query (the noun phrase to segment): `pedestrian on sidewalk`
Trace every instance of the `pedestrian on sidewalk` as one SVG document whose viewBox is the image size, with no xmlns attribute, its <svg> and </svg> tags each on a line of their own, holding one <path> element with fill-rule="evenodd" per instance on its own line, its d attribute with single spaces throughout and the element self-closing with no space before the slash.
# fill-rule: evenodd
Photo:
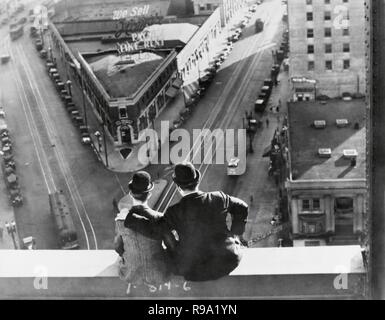
<svg viewBox="0 0 385 320">
<path fill-rule="evenodd" d="M 0 227 L 0 240 L 3 241 L 3 228 L 1 224 Z"/>
<path fill-rule="evenodd" d="M 269 120 L 270 119 L 266 118 L 266 126 L 268 129 L 269 125 Z"/>
<path fill-rule="evenodd" d="M 250 205 L 254 204 L 253 203 L 253 195 L 250 195 Z"/>
</svg>

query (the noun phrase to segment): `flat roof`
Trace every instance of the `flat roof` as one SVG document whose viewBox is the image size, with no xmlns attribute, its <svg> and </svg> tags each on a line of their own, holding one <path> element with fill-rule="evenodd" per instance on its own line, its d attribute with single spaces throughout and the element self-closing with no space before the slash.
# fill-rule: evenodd
<svg viewBox="0 0 385 320">
<path fill-rule="evenodd" d="M 117 98 L 128 97 L 134 94 L 140 87 L 164 61 L 169 53 L 155 51 L 151 52 L 147 52 L 137 53 L 124 56 L 121 57 L 113 53 L 102 53 L 98 55 L 90 55 L 84 54 L 83 57 L 90 66 L 98 80 L 112 98 Z"/>
<path fill-rule="evenodd" d="M 336 179 L 361 179 L 366 178 L 366 122 L 365 118 L 366 108 L 365 103 L 363 99 L 354 99 L 349 101 L 345 101 L 338 99 L 332 99 L 323 104 L 319 101 L 306 101 L 289 103 L 288 112 L 290 145 L 291 167 L 291 171 L 293 180 L 313 180 Z M 355 149 L 358 154 L 355 168 L 350 165 L 350 160 L 343 157 L 343 151 L 346 149 Z M 332 153 L 330 158 L 322 158 L 318 156 L 318 148 L 330 148 Z M 317 129 L 312 126 L 315 120 L 326 120 L 326 128 L 322 129 Z M 336 124 L 336 119 L 348 119 L 349 125 L 339 129 Z M 359 129 L 353 128 L 357 122 L 359 125 Z"/>
<path fill-rule="evenodd" d="M 159 39 L 166 41 L 171 41 L 178 40 L 185 44 L 189 43 L 188 42 L 199 28 L 198 26 L 188 23 L 169 23 L 165 24 L 155 24 L 147 27 L 144 29 L 149 31 L 153 34 Z"/>
<path fill-rule="evenodd" d="M 95 40 L 73 41 L 67 41 L 65 40 L 66 43 L 75 56 L 77 52 L 82 53 L 94 53 L 102 51 L 115 50 L 116 50 L 116 44 L 115 42 L 111 43 L 103 43 L 99 40 Z"/>
</svg>

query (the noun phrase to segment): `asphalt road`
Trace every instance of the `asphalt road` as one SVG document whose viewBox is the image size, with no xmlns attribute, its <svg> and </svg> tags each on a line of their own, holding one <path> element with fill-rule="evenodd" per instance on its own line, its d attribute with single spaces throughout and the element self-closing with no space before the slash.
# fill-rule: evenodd
<svg viewBox="0 0 385 320">
<path fill-rule="evenodd" d="M 25 197 L 25 204 L 15 212 L 20 238 L 32 235 L 36 238 L 38 249 L 56 249 L 56 236 L 49 211 L 48 200 L 48 193 L 56 189 L 63 190 L 69 200 L 78 232 L 82 249 L 111 249 L 114 232 L 114 223 L 111 204 L 112 198 L 122 196 L 130 174 L 116 174 L 105 169 L 95 156 L 91 148 L 81 145 L 77 130 L 69 118 L 44 67 L 44 61 L 40 59 L 28 34 L 28 26 L 25 36 L 13 42 L 5 40 L 12 55 L 12 62 L 5 66 L 1 66 L 0 80 L 2 85 L 4 103 L 15 146 L 15 155 L 23 193 Z M 281 1 L 271 0 L 263 3 L 265 19 L 269 21 L 263 33 L 255 35 L 252 25 L 246 29 L 243 37 L 235 46 L 234 50 L 220 70 L 213 84 L 186 125 L 186 129 L 201 128 L 203 123 L 210 118 L 211 128 L 240 128 L 245 110 L 250 110 L 264 79 L 268 76 L 272 62 L 271 51 L 275 47 L 273 42 L 282 31 L 279 17 L 273 24 L 270 18 L 276 18 L 277 7 Z M 248 179 L 256 179 L 250 176 L 244 176 L 235 183 L 227 178 L 225 166 L 212 165 L 200 168 L 205 175 L 201 186 L 206 190 L 215 190 L 222 189 L 233 194 L 244 197 L 236 191 Z M 154 176 L 168 176 L 164 166 L 149 166 L 148 171 Z M 263 180 L 258 183 L 259 188 L 264 188 L 268 182 Z M 261 173 L 265 173 L 267 164 L 266 163 L 259 169 Z M 270 141 L 271 137 L 266 135 L 266 140 Z M 227 189 L 231 182 L 232 189 Z"/>
<path fill-rule="evenodd" d="M 244 31 L 242 38 L 236 43 L 232 52 L 219 71 L 213 83 L 210 87 L 206 95 L 200 102 L 193 116 L 184 127 L 191 132 L 196 128 L 202 128 L 202 123 L 208 129 L 237 129 L 242 128 L 242 119 L 245 115 L 245 111 L 252 111 L 254 103 L 263 84 L 263 80 L 270 77 L 270 69 L 273 63 L 271 50 L 278 48 L 283 28 L 280 13 L 282 9 L 280 1 L 265 1 Z M 269 162 L 268 158 L 261 158 L 256 166 L 248 168 L 246 174 L 237 178 L 226 176 L 226 165 L 197 165 L 203 175 L 201 186 L 204 191 L 222 190 L 228 193 L 240 197 L 249 203 L 250 195 L 260 195 L 254 199 L 258 206 L 250 209 L 249 221 L 246 238 L 250 239 L 266 231 L 271 227 L 270 222 L 274 209 L 274 200 L 277 195 L 277 190 L 267 173 Z M 178 201 L 179 195 L 170 186 L 165 195 L 164 201 L 157 205 L 162 211 L 169 205 Z M 254 148 L 265 148 L 271 141 L 272 133 L 259 132 L 254 140 Z M 254 33 L 253 22 L 260 16 L 265 17 L 265 28 L 263 32 L 258 34 Z M 189 159 L 194 158 L 192 152 Z M 252 154 L 247 157 L 257 157 Z"/>
</svg>

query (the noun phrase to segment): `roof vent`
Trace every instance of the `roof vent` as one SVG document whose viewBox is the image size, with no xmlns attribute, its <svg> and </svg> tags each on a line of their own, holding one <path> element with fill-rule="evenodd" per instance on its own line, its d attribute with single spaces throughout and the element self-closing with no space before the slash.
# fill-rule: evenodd
<svg viewBox="0 0 385 320">
<path fill-rule="evenodd" d="M 318 149 L 318 154 L 320 158 L 330 158 L 331 156 L 331 149 L 329 148 L 322 148 Z"/>
<path fill-rule="evenodd" d="M 348 126 L 349 123 L 347 119 L 336 119 L 336 123 L 337 127 L 341 128 L 344 127 Z"/>
<path fill-rule="evenodd" d="M 355 158 L 358 156 L 357 150 L 355 149 L 345 149 L 344 151 L 343 149 L 343 154 L 344 158 L 350 159 Z"/>
<path fill-rule="evenodd" d="M 318 120 L 314 121 L 314 127 L 317 129 L 324 129 L 326 126 L 326 121 L 324 120 Z"/>
</svg>

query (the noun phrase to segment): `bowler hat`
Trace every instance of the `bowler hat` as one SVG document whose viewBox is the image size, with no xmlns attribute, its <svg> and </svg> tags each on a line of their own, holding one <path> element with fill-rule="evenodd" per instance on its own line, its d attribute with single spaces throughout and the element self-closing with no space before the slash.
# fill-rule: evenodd
<svg viewBox="0 0 385 320">
<path fill-rule="evenodd" d="M 195 184 L 199 182 L 201 176 L 200 172 L 196 169 L 195 168 L 192 163 L 186 162 L 184 163 L 180 163 L 176 165 L 174 170 L 173 179 L 176 184 L 181 187 L 187 187 Z"/>
<path fill-rule="evenodd" d="M 128 189 L 134 194 L 139 194 L 146 193 L 150 191 L 154 188 L 154 185 L 151 181 L 151 177 L 147 172 L 143 171 L 139 171 L 134 174 L 132 179 L 129 183 L 128 185 Z"/>
</svg>

